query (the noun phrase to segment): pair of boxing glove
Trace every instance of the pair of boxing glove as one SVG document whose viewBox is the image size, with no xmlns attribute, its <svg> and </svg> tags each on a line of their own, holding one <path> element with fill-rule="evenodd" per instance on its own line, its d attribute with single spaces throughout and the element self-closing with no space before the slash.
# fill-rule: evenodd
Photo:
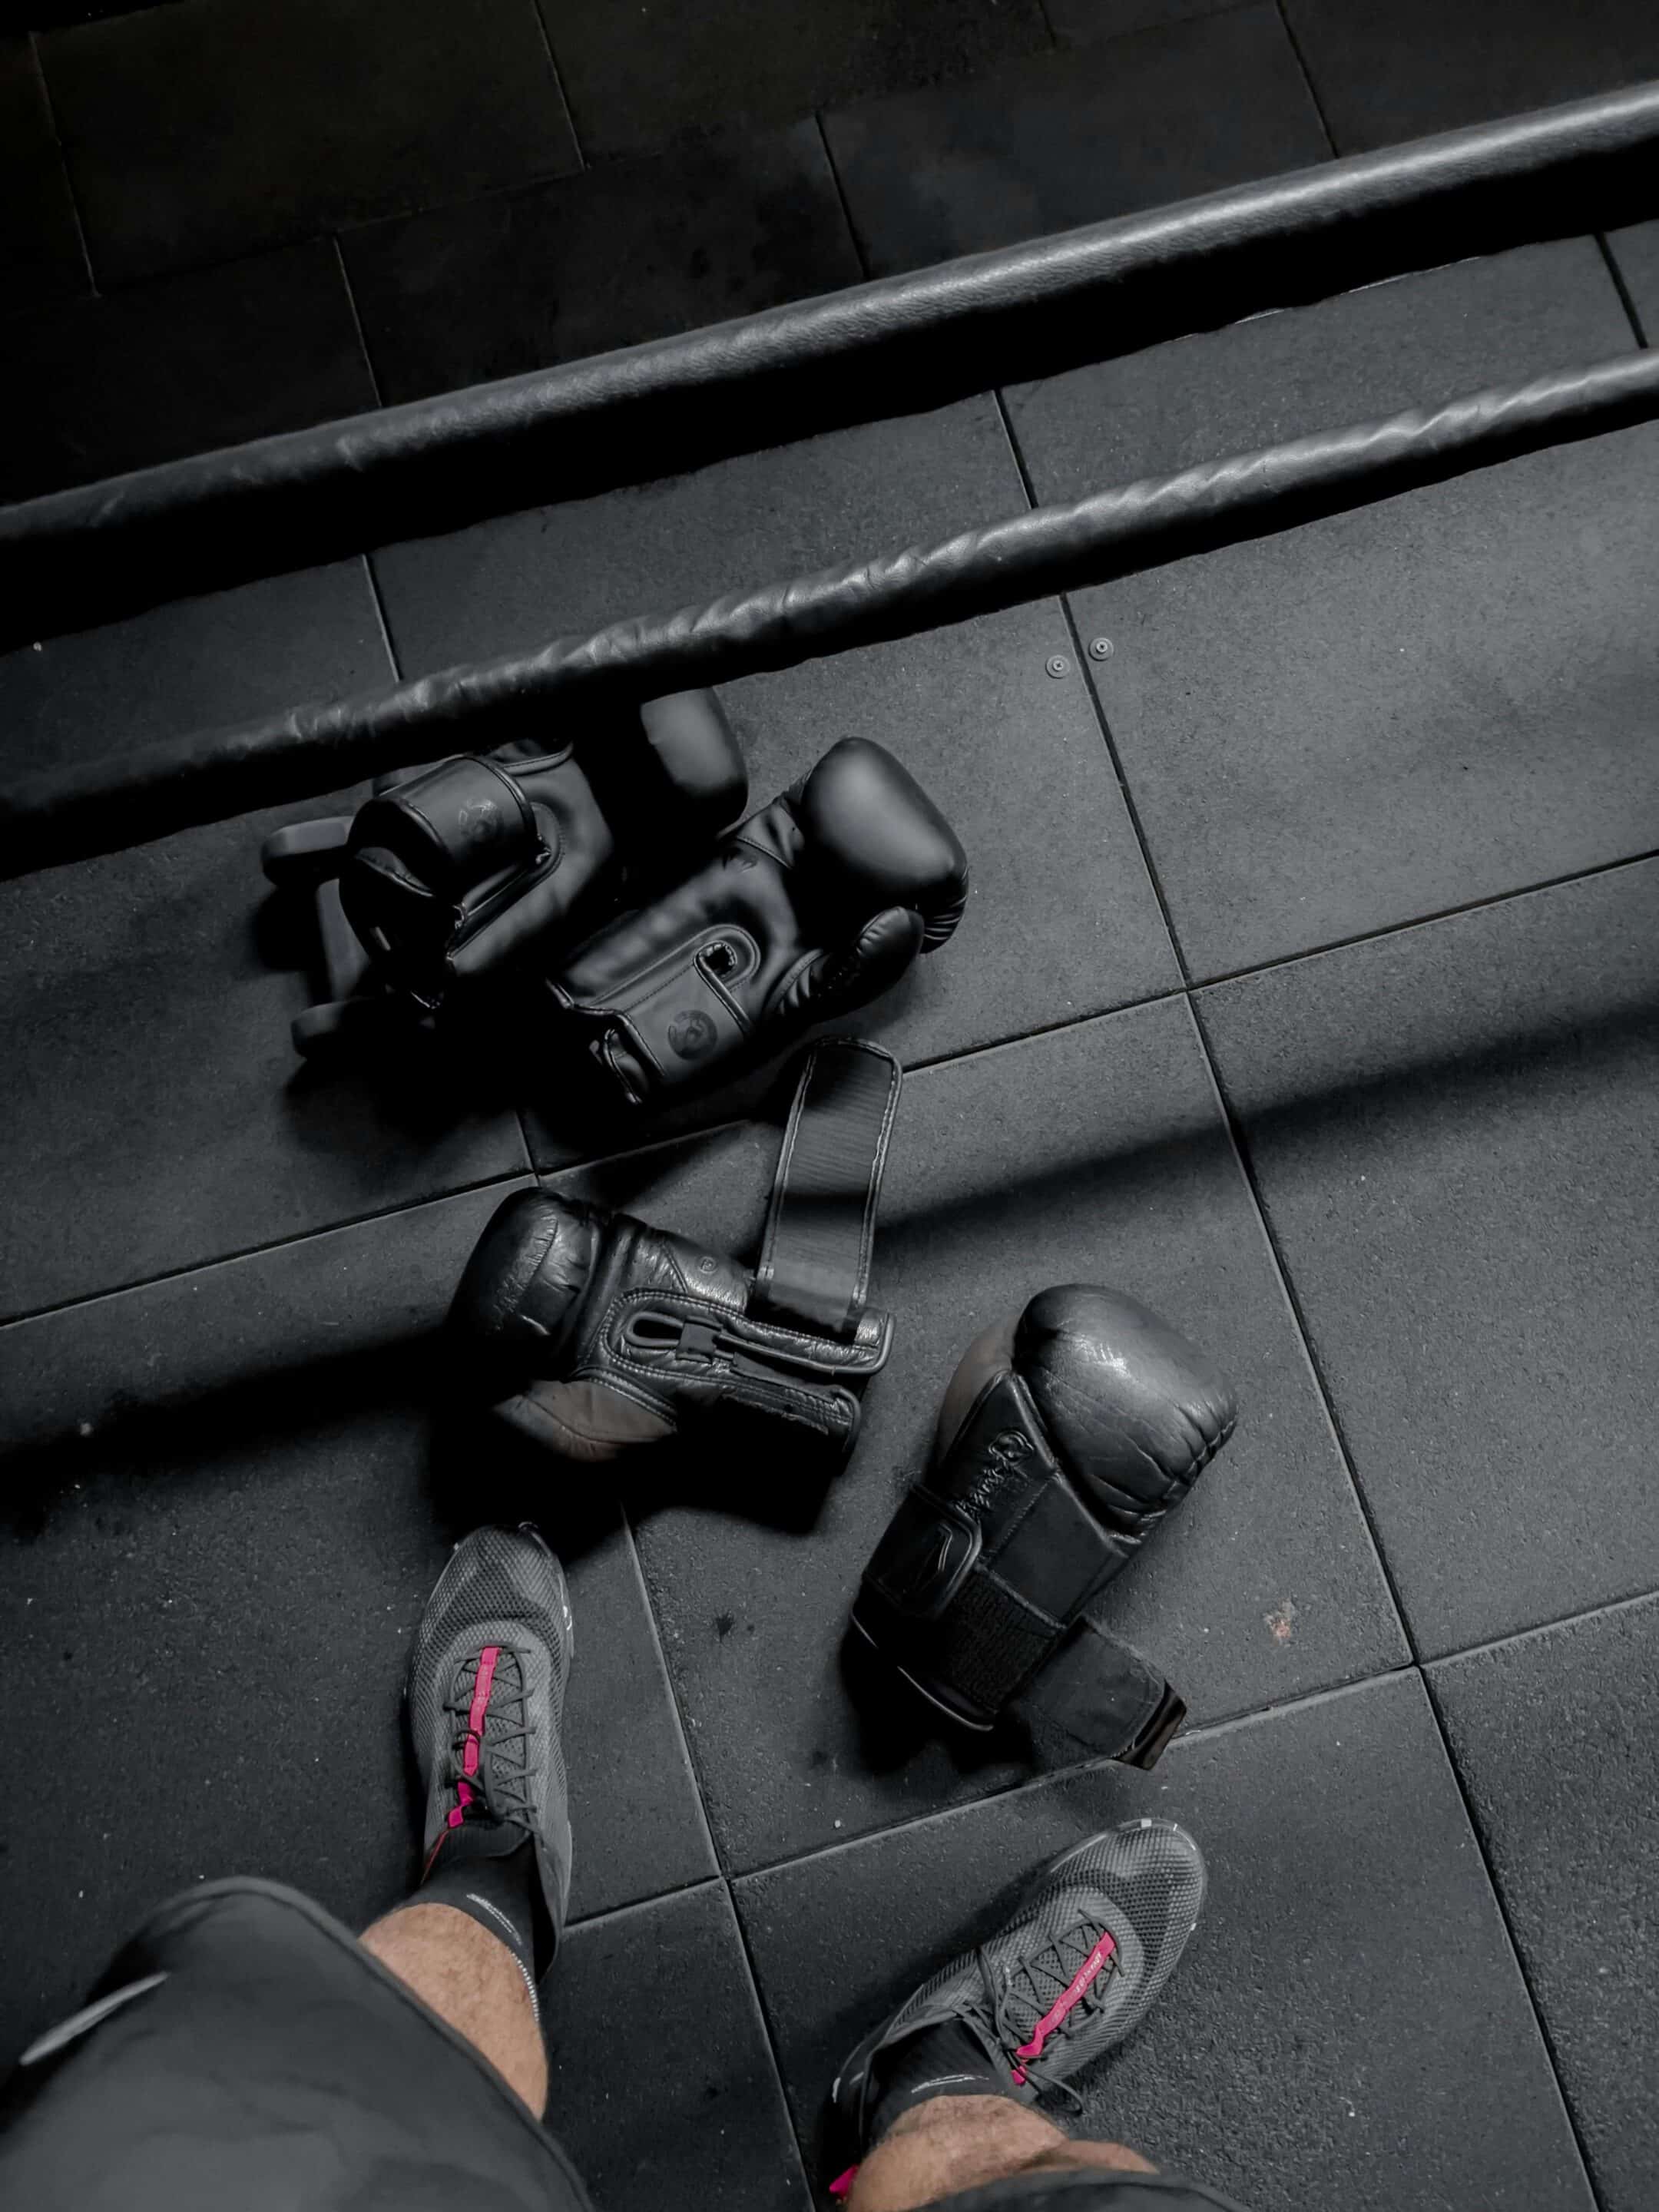
<svg viewBox="0 0 1659 2212">
<path fill-rule="evenodd" d="M 747 780 L 732 732 L 712 692 L 652 702 L 596 743 L 538 756 L 522 747 L 443 762 L 374 794 L 355 819 L 339 882 L 343 911 L 383 975 L 430 1009 L 459 986 L 515 968 L 528 976 L 561 1030 L 586 1048 L 613 1093 L 635 1106 L 660 1103 L 787 1048 L 809 1029 L 874 999 L 952 933 L 966 902 L 967 860 L 944 817 L 896 758 L 870 740 L 846 738 L 773 803 L 740 822 Z"/>
<path fill-rule="evenodd" d="M 969 1346 L 945 1395 L 931 1469 L 902 1501 L 865 1571 L 852 1628 L 939 1711 L 969 1729 L 988 1729 L 1010 1709 L 1053 1716 L 1071 1737 L 1133 1764 L 1151 1765 L 1185 1710 L 1152 1668 L 1095 1626 L 1087 1610 L 1101 1590 L 1138 1555 L 1232 1433 L 1232 1390 L 1211 1362 L 1167 1322 L 1131 1297 L 1094 1285 L 1045 1290 Z M 868 1311 L 838 1338 L 768 1316 L 757 1279 L 734 1261 L 623 1215 L 534 1189 L 504 1200 L 467 1265 L 451 1315 L 471 1383 L 520 1431 L 569 1462 L 608 1463 L 679 1435 L 722 1442 L 738 1413 L 772 1425 L 787 1468 L 809 1443 L 841 1465 L 856 1440 L 861 1391 L 889 1356 L 890 1320 Z M 766 1449 L 750 1429 L 744 1448 Z"/>
</svg>

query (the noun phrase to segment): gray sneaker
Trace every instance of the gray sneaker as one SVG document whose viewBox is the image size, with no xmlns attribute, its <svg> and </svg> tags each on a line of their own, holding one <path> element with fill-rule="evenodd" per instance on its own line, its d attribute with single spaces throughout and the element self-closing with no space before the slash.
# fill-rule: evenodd
<svg viewBox="0 0 1659 2212">
<path fill-rule="evenodd" d="M 424 1869 L 428 1873 L 447 1834 L 462 1825 L 484 1821 L 499 1826 L 504 1853 L 532 1838 L 547 1923 L 543 1932 L 550 1955 L 562 1929 L 570 1885 L 572 1848 L 566 1774 L 559 1733 L 574 1643 L 574 1628 L 563 1570 L 535 1528 L 527 1522 L 516 1531 L 485 1527 L 474 1531 L 457 1547 L 427 1603 L 410 1653 L 406 1692 L 414 1747 L 425 1793 Z"/>
<path fill-rule="evenodd" d="M 1164 1987 L 1196 1923 L 1206 1885 L 1203 1859 L 1193 1838 L 1174 1823 L 1146 1819 L 1097 1835 L 1064 1854 L 1037 1877 L 1010 1922 L 977 1949 L 963 1954 L 917 1990 L 859 2045 L 840 2070 L 831 2092 L 833 2111 L 848 2153 L 857 2160 L 870 2148 L 869 2126 L 879 2094 L 880 2055 L 920 2030 L 955 2022 L 984 2051 L 1010 2095 L 1028 2105 L 1054 2095 L 1079 2104 L 1072 2078 L 1130 2034 Z"/>
</svg>

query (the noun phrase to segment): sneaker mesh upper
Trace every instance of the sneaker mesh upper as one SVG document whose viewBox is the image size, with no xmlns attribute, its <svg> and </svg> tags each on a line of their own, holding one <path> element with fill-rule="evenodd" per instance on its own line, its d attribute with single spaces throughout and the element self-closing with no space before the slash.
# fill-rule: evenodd
<svg viewBox="0 0 1659 2212">
<path fill-rule="evenodd" d="M 1017 2067 L 1016 2047 L 1038 2038 L 1040 2023 L 1059 2006 L 1061 2016 L 1041 2033 L 1042 2050 L 1028 2067 L 1034 2090 L 1064 2080 L 1123 2039 L 1138 2024 L 1170 1978 L 1198 1917 L 1205 1889 L 1204 1863 L 1194 1840 L 1171 1822 L 1133 1823 L 1090 1840 L 1053 1866 L 1008 1923 L 975 1951 L 962 1954 L 919 1990 L 888 2026 L 884 2045 L 934 2020 L 961 2017 L 995 2053 Z M 1114 1939 L 1109 1968 L 1092 1975 L 1066 2001 L 1104 1933 Z"/>
</svg>

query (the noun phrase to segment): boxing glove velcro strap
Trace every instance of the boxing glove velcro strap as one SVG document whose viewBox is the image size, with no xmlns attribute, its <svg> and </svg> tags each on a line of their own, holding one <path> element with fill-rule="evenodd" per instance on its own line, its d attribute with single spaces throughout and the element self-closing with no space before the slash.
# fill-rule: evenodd
<svg viewBox="0 0 1659 2212">
<path fill-rule="evenodd" d="M 1049 1718 L 1097 1749 L 1123 1758 L 1151 1737 L 1170 1692 L 1136 1656 L 1102 1638 L 1082 1616 L 1088 1600 L 1123 1564 L 1121 1543 L 1088 1511 L 1053 1454 L 1022 1376 L 1005 1370 L 985 1385 L 934 1475 L 903 1499 L 866 1570 L 854 1622 L 925 1697 L 964 1726 L 988 1730 L 1012 1705 Z"/>
<path fill-rule="evenodd" d="M 753 970 L 759 952 L 745 931 L 725 925 L 708 930 L 653 963 L 607 1006 L 583 1008 L 603 1018 L 604 1028 L 589 1047 L 635 1105 L 691 1082 L 703 1061 L 722 1059 L 738 1049 L 750 1036 L 750 1024 L 726 987 Z"/>
<path fill-rule="evenodd" d="M 355 821 L 352 842 L 358 849 L 384 845 L 408 865 L 419 866 L 443 891 L 459 898 L 473 886 L 504 873 L 515 873 L 550 857 L 533 811 L 516 780 L 488 759 L 460 755 L 366 802 Z"/>
<path fill-rule="evenodd" d="M 890 1351 L 891 1323 L 886 1316 L 869 1316 L 854 1341 L 832 1343 L 733 1312 L 725 1307 L 654 1292 L 624 1294 L 609 1316 L 603 1333 L 605 1362 L 595 1372 L 612 1388 L 623 1387 L 631 1373 L 647 1383 L 670 1377 L 682 1386 L 708 1384 L 710 1408 L 743 1407 L 849 1444 L 856 1432 L 860 1407 L 853 1391 L 884 1366 Z"/>
<path fill-rule="evenodd" d="M 752 1314 L 848 1340 L 857 1328 L 866 1300 L 877 1206 L 902 1084 L 902 1071 L 892 1055 L 875 1045 L 854 1039 L 823 1040 L 810 1050 L 792 1105 L 772 1194 L 750 1307 Z"/>
</svg>

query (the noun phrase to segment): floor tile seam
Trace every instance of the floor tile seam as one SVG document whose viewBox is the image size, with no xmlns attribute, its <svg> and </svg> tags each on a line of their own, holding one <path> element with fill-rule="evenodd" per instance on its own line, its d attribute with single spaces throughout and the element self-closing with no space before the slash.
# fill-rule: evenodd
<svg viewBox="0 0 1659 2212">
<path fill-rule="evenodd" d="M 1649 865 L 1659 859 L 1657 846 L 1424 914 L 1234 969 L 1194 977 L 1187 988 L 1195 995 L 1421 929 L 1431 929 L 1455 920 L 1632 868 Z"/>
<path fill-rule="evenodd" d="M 434 197 L 397 200 L 370 213 L 332 216 L 313 210 L 300 216 L 293 226 L 268 235 L 255 235 L 231 247 L 211 247 L 201 254 L 140 265 L 112 278 L 101 296 L 110 296 L 152 283 L 205 272 L 270 254 L 341 239 L 378 225 L 443 213 L 487 198 L 564 181 L 592 173 L 584 167 L 556 166 L 553 155 L 546 153 L 531 167 L 480 190 L 456 193 L 439 187 Z M 434 400 L 453 398 L 453 391 L 425 396 Z M 151 5 L 167 5 L 169 0 L 151 0 Z"/>
<path fill-rule="evenodd" d="M 1385 1551 L 1375 1515 L 1358 1477 L 1356 1458 L 1337 1408 L 1334 1391 L 1317 1352 L 1311 1325 L 1272 1219 L 1245 1139 L 1243 1126 L 1224 1082 L 1195 996 L 1189 992 L 1187 1001 L 1188 1018 L 1200 1049 L 1238 1172 L 1247 1193 L 1345 1474 L 1395 1614 L 1397 1631 L 1413 1665 L 1421 1668 L 1422 1654 L 1404 1604 L 1396 1575 Z"/>
<path fill-rule="evenodd" d="M 1659 1601 L 1659 1581 L 1651 1586 L 1620 1597 L 1599 1601 L 1530 1626 L 1425 1656 L 1420 1664 L 1426 1678 L 1449 1670 L 1474 1659 L 1534 1642 L 1601 1619 L 1620 1616 Z"/>
<path fill-rule="evenodd" d="M 964 1802 L 927 1808 L 851 1836 L 833 1838 L 803 1851 L 732 1871 L 728 1878 L 735 1891 L 809 1864 L 937 1825 L 968 1819 L 990 1807 L 1002 1805 L 1064 1784 L 1084 1774 L 1109 1771 L 1115 1762 L 1105 1757 L 1079 1761 L 1075 1765 L 1034 1773 L 1009 1786 Z M 1181 1746 L 1202 1743 L 1365 1693 L 1419 1674 L 1415 1662 L 1404 1662 L 1358 1678 L 1181 1729 L 1174 1741 Z"/>
<path fill-rule="evenodd" d="M 515 1168 L 438 1191 L 313 1226 L 266 1242 L 196 1259 L 176 1267 L 0 1318 L 0 1340 L 11 1329 L 76 1311 L 286 1250 L 339 1233 L 449 1202 L 462 1196 L 524 1179 L 534 1169 Z"/>
<path fill-rule="evenodd" d="M 579 164 L 577 173 L 586 173 L 591 166 L 575 125 L 574 112 L 568 94 L 547 21 L 538 0 L 525 0 L 534 20 L 547 60 L 560 106 Z"/>
<path fill-rule="evenodd" d="M 1650 343 L 1635 302 L 1607 233 L 1598 230 L 1592 234 L 1601 252 L 1609 276 L 1618 295 L 1638 349 L 1648 349 Z"/>
<path fill-rule="evenodd" d="M 368 375 L 376 411 L 384 411 L 386 404 L 379 374 L 369 344 L 338 231 L 330 231 L 326 236 L 343 288 L 359 349 Z M 364 566 L 369 571 L 371 591 L 376 586 L 365 555 Z M 381 611 L 381 625 L 385 631 L 384 614 Z M 392 664 L 396 672 L 395 657 Z"/>
<path fill-rule="evenodd" d="M 816 2194 L 812 2185 L 812 2160 L 810 2146 L 797 2119 L 782 2058 L 780 2037 L 773 2021 L 749 1936 L 729 1875 L 722 1875 L 722 1882 L 737 1931 L 752 1997 L 772 2067 L 790 2138 L 796 2153 L 808 2206 L 813 2203 Z"/>
<path fill-rule="evenodd" d="M 710 1873 L 683 1883 L 589 1913 L 570 1917 L 566 1923 L 567 1932 L 574 1934 L 577 1929 L 586 1930 L 652 1911 L 680 1899 L 724 1887 L 723 1876 Z"/>
<path fill-rule="evenodd" d="M 682 1702 L 676 1673 L 669 1661 L 649 1578 L 646 1576 L 633 1518 L 625 1503 L 618 1503 L 618 1514 L 623 1528 L 659 1674 L 667 1689 L 684 1771 L 701 1819 L 711 1862 L 717 1878 L 728 1882 L 729 1871 L 709 1810 L 703 1780 L 691 1743 L 692 1732 Z"/>
<path fill-rule="evenodd" d="M 1162 883 L 1155 866 L 1148 837 L 1097 687 L 1089 678 L 1080 629 L 1069 594 L 1056 594 L 1060 614 L 1071 640 L 1079 677 L 1090 705 L 1157 903 L 1182 989 L 1190 989 L 1190 971 Z M 1035 510 L 1039 504 L 1031 472 L 1014 427 L 1005 390 L 998 386 L 993 392 L 994 404 L 1030 510 Z"/>
<path fill-rule="evenodd" d="M 1555 2086 L 1562 2112 L 1579 2158 L 1586 2188 L 1599 2212 L 1609 2212 L 1598 2185 L 1587 2141 L 1565 2079 L 1557 2046 L 1501 1884 L 1486 1835 L 1458 1759 L 1432 1679 L 1420 1663 L 1418 1668 L 1431 1720 L 1521 1983 L 1531 2010 L 1543 2053 Z"/>
<path fill-rule="evenodd" d="M 1305 87 L 1332 158 L 1340 158 L 1340 152 L 1327 111 L 1291 15 L 1287 0 L 1273 0 L 1275 10 Z"/>
<path fill-rule="evenodd" d="M 66 149 L 57 120 L 55 103 L 40 45 L 40 33 L 31 30 L 26 33 L 31 64 L 46 106 L 50 131 L 74 225 L 82 266 L 92 297 L 100 296 L 98 278 L 91 258 L 86 227 Z"/>
<path fill-rule="evenodd" d="M 856 262 L 864 281 L 868 282 L 871 274 L 869 264 L 853 214 L 844 181 L 836 160 L 822 110 L 814 109 L 812 118 L 836 191 L 838 204 Z"/>
</svg>

